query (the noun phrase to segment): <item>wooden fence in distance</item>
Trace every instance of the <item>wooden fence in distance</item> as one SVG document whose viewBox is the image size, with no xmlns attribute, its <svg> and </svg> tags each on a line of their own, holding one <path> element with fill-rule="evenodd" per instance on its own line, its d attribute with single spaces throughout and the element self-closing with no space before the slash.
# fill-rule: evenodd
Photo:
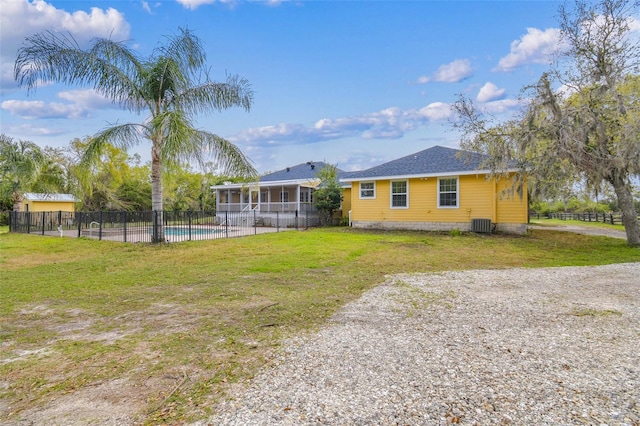
<svg viewBox="0 0 640 426">
<path fill-rule="evenodd" d="M 593 212 L 571 213 L 543 213 L 531 212 L 529 216 L 530 219 L 550 219 L 571 220 L 575 220 L 587 222 L 597 222 L 611 224 L 611 225 L 622 224 L 621 213 L 605 213 Z M 640 222 L 640 212 L 637 216 Z"/>
</svg>

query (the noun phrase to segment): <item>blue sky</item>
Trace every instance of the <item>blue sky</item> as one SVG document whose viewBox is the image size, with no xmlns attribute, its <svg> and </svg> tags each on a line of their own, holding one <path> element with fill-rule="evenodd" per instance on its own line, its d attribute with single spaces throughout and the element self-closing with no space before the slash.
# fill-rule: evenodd
<svg viewBox="0 0 640 426">
<path fill-rule="evenodd" d="M 29 93 L 15 84 L 12 74 L 16 53 L 26 37 L 45 30 L 70 32 L 82 45 L 97 36 L 127 41 L 143 55 L 180 27 L 189 27 L 203 40 L 212 77 L 222 81 L 227 73 L 237 74 L 249 80 L 255 92 L 255 101 L 250 113 L 239 109 L 198 117 L 197 126 L 231 140 L 249 156 L 259 172 L 273 171 L 309 161 L 325 161 L 345 170 L 361 170 L 437 145 L 457 147 L 459 138 L 450 125 L 451 105 L 460 93 L 469 96 L 482 108 L 503 118 L 517 111 L 520 88 L 536 81 L 548 67 L 550 53 L 559 47 L 556 16 L 560 1 L 233 1 L 193 0 L 163 1 L 118 0 L 48 1 L 0 0 L 0 132 L 17 139 L 31 140 L 42 146 L 65 147 L 71 140 L 92 135 L 111 123 L 140 122 L 145 118 L 117 108 L 86 87 L 47 85 Z M 150 145 L 142 145 L 135 149 L 146 161 Z"/>
</svg>

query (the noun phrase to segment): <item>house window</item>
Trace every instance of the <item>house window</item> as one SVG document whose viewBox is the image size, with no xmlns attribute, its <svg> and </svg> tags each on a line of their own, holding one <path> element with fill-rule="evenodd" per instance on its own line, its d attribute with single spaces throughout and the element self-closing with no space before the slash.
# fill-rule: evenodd
<svg viewBox="0 0 640 426">
<path fill-rule="evenodd" d="M 391 181 L 391 208 L 408 208 L 408 185 L 407 181 Z"/>
<path fill-rule="evenodd" d="M 280 192 L 280 202 L 289 202 L 289 192 L 287 191 L 284 191 Z"/>
<path fill-rule="evenodd" d="M 458 208 L 458 178 L 438 178 L 438 207 L 445 208 Z"/>
<path fill-rule="evenodd" d="M 267 191 L 263 191 L 261 192 L 260 193 L 260 202 L 263 203 L 268 203 L 268 193 Z"/>
<path fill-rule="evenodd" d="M 375 182 L 361 182 L 360 185 L 360 197 L 361 199 L 368 198 L 375 198 Z"/>
</svg>

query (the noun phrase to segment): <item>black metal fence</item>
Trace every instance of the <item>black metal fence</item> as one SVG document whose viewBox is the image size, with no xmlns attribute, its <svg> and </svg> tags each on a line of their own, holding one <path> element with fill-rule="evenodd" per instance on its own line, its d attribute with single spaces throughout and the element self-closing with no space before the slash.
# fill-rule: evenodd
<svg viewBox="0 0 640 426">
<path fill-rule="evenodd" d="M 269 232 L 276 232 L 287 229 L 305 229 L 319 224 L 318 215 L 308 212 L 301 216 L 297 211 L 292 213 L 271 213 L 263 216 L 258 211 L 242 212 L 223 212 L 219 213 L 204 211 L 150 211 L 134 212 L 120 211 L 74 212 L 52 211 L 48 212 L 10 212 L 9 223 L 10 232 L 79 238 L 83 237 L 104 240 L 127 242 L 155 242 L 164 241 L 171 242 L 225 238 L 252 235 Z"/>
</svg>

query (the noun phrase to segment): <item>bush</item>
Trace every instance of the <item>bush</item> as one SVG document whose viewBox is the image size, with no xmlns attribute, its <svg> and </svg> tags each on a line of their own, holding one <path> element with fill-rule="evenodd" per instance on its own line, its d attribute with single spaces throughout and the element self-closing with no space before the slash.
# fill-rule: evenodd
<svg viewBox="0 0 640 426">
<path fill-rule="evenodd" d="M 0 226 L 5 226 L 9 225 L 9 212 L 3 211 L 4 212 L 0 212 Z"/>
</svg>

